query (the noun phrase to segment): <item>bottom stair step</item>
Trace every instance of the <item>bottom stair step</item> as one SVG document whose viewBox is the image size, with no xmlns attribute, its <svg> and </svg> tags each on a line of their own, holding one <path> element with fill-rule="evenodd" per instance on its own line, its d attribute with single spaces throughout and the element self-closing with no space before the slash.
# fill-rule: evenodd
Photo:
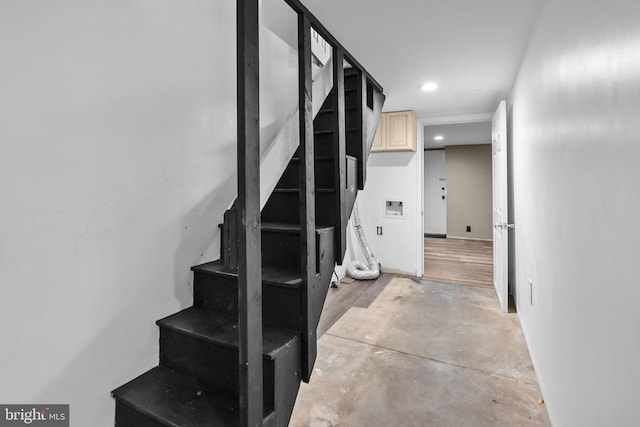
<svg viewBox="0 0 640 427">
<path fill-rule="evenodd" d="M 171 369 L 159 366 L 154 368 L 137 378 L 113 391 L 113 395 L 117 401 L 115 427 L 158 427 L 162 426 L 177 427 L 239 426 L 238 400 L 230 394 L 215 390 L 205 388 L 202 383 L 191 377 L 183 375 Z M 275 412 L 270 411 L 265 417 L 263 426 L 275 426 Z"/>
</svg>

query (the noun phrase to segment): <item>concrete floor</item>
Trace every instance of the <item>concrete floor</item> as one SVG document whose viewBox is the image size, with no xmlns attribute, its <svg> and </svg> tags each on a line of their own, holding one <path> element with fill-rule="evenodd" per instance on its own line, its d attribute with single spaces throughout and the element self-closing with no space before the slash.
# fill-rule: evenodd
<svg viewBox="0 0 640 427">
<path fill-rule="evenodd" d="M 393 277 L 367 306 L 355 304 L 327 330 L 318 342 L 318 356 L 311 382 L 301 386 L 290 427 L 367 426 L 548 426 L 549 422 L 544 405 L 537 402 L 541 395 L 516 314 L 501 312 L 493 289 L 424 281 L 420 282 L 401 277 Z M 349 293 L 349 286 L 358 287 L 358 281 L 331 291 L 325 307 Z"/>
</svg>

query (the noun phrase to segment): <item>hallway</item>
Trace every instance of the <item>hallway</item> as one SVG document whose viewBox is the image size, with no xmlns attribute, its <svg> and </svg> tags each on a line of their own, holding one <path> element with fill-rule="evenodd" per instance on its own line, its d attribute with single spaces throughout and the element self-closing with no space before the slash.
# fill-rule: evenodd
<svg viewBox="0 0 640 427">
<path fill-rule="evenodd" d="M 331 289 L 323 313 L 324 317 L 337 317 L 334 309 L 345 300 L 353 301 L 342 316 L 319 339 L 317 360 L 311 384 L 302 384 L 290 427 L 314 426 L 548 426 L 549 422 L 544 404 L 538 403 L 541 396 L 517 316 L 500 312 L 494 289 L 417 280 L 384 274 L 378 281 L 343 283 L 339 289 Z"/>
</svg>

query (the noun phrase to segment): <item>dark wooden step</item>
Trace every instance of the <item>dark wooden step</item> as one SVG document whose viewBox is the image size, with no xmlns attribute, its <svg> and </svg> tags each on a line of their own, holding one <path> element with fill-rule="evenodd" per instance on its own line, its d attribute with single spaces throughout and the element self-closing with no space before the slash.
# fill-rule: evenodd
<svg viewBox="0 0 640 427">
<path fill-rule="evenodd" d="M 314 158 L 320 158 L 333 157 L 333 150 L 334 136 L 333 132 L 328 132 L 326 133 L 314 134 Z M 297 149 L 293 157 L 298 157 L 299 152 Z"/>
<path fill-rule="evenodd" d="M 298 289 L 301 283 L 301 277 L 299 272 L 282 271 L 282 270 L 263 267 L 262 271 L 263 285 L 266 284 L 288 288 Z M 191 270 L 198 273 L 222 277 L 237 278 L 237 270 L 231 269 L 224 266 L 220 260 L 217 260 L 192 267 Z"/>
<path fill-rule="evenodd" d="M 335 128 L 336 122 L 336 116 L 334 108 L 323 108 L 316 116 L 313 123 L 314 134 L 321 131 L 329 131 L 333 132 Z"/>
<path fill-rule="evenodd" d="M 300 272 L 296 272 L 279 269 L 263 265 L 262 273 L 263 279 L 263 324 L 299 331 L 301 327 L 301 285 L 302 281 Z M 221 312 L 233 317 L 237 317 L 238 301 L 237 281 L 238 277 L 237 270 L 225 267 L 221 259 L 193 267 L 194 277 L 194 306 Z"/>
<path fill-rule="evenodd" d="M 239 380 L 237 366 L 239 355 L 238 327 L 237 320 L 213 311 L 196 307 L 191 307 L 156 322 L 160 328 L 160 365 L 172 368 L 206 383 L 212 388 L 225 390 L 237 397 Z M 263 326 L 263 394 L 265 407 L 275 410 L 276 392 L 283 393 L 275 387 L 275 373 L 278 366 L 279 376 L 287 375 L 292 377 L 289 382 L 300 378 L 299 364 L 294 363 L 300 356 L 300 337 L 298 333 L 287 330 Z M 289 366 L 283 365 L 283 360 L 277 360 L 280 355 L 286 359 L 285 353 L 294 352 L 293 363 L 289 362 Z"/>
<path fill-rule="evenodd" d="M 294 224 L 299 224 L 299 195 L 297 190 L 289 189 L 276 189 L 271 195 L 262 211 L 261 217 L 263 222 L 272 222 Z M 315 206 L 316 224 L 321 225 L 334 225 L 336 218 L 335 212 L 336 210 L 335 192 L 330 189 L 320 189 L 325 191 L 316 191 L 315 198 Z"/>
<path fill-rule="evenodd" d="M 116 402 L 115 427 L 187 427 L 238 426 L 238 400 L 231 395 L 222 391 L 209 388 L 200 381 L 165 367 L 156 367 L 112 392 Z M 263 425 L 272 427 L 276 425 L 276 414 L 271 410 L 266 411 Z"/>
<path fill-rule="evenodd" d="M 287 233 L 291 233 L 300 234 L 300 226 L 296 224 L 277 223 L 263 222 L 262 225 L 262 231 L 278 232 Z M 316 226 L 316 233 L 321 234 L 328 233 L 333 227 L 327 226 Z"/>
<path fill-rule="evenodd" d="M 293 271 L 300 271 L 301 267 L 300 236 L 300 226 L 297 224 L 273 223 L 262 223 L 262 262 L 264 266 Z M 326 234 L 334 227 L 318 226 L 316 229 L 316 239 L 324 241 L 327 240 Z M 292 190 L 297 194 L 297 190 Z"/>
<path fill-rule="evenodd" d="M 216 312 L 196 307 L 191 307 L 157 321 L 157 325 L 207 342 L 214 345 L 231 349 L 238 349 L 238 343 L 237 320 Z M 298 334 L 289 330 L 265 326 L 263 330 L 263 356 L 265 360 L 272 360 L 294 340 L 298 338 Z"/>
<path fill-rule="evenodd" d="M 316 188 L 332 188 L 335 182 L 334 161 L 332 156 L 315 157 L 314 174 Z M 276 186 L 276 188 L 298 188 L 299 184 L 299 167 L 300 163 L 298 157 L 293 157 Z"/>
<path fill-rule="evenodd" d="M 299 193 L 299 189 L 297 188 L 275 188 L 273 192 L 276 193 L 276 192 L 281 193 Z M 315 190 L 316 194 L 319 193 L 334 193 L 336 189 L 332 188 L 316 188 Z"/>
<path fill-rule="evenodd" d="M 331 108 L 322 108 L 318 113 L 318 114 L 316 117 L 317 120 L 318 115 L 325 115 L 329 115 L 334 113 L 335 109 Z M 354 111 L 358 109 L 357 107 L 349 107 L 351 108 L 346 108 L 347 111 Z"/>
</svg>

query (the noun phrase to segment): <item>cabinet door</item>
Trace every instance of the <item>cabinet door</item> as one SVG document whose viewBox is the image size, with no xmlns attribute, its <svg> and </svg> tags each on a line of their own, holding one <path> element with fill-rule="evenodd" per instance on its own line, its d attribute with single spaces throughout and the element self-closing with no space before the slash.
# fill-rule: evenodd
<svg viewBox="0 0 640 427">
<path fill-rule="evenodd" d="M 387 113 L 387 133 L 386 150 L 392 151 L 409 150 L 415 151 L 415 129 L 416 125 L 415 114 L 411 111 L 406 111 L 402 112 Z"/>
<path fill-rule="evenodd" d="M 382 112 L 374 138 L 371 148 L 371 151 L 382 151 L 386 149 L 386 143 L 387 121 L 387 114 Z"/>
</svg>

